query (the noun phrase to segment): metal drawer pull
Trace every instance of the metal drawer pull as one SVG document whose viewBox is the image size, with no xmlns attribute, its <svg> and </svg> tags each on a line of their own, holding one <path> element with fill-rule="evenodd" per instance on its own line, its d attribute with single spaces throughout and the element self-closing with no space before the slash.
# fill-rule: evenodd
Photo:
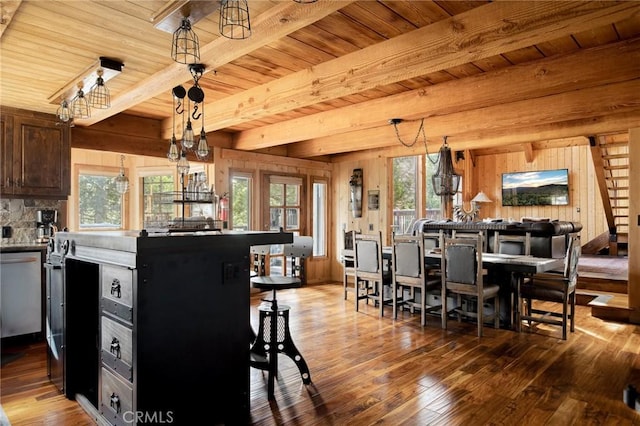
<svg viewBox="0 0 640 426">
<path fill-rule="evenodd" d="M 121 410 L 120 404 L 120 400 L 119 396 L 114 393 L 112 393 L 110 397 L 110 407 L 114 409 L 117 412 L 115 413 L 120 413 L 120 408 Z"/>
<path fill-rule="evenodd" d="M 121 357 L 121 349 L 120 344 L 117 338 L 113 337 L 112 340 L 110 347 L 110 352 L 120 359 Z"/>
<path fill-rule="evenodd" d="M 111 295 L 115 295 L 116 298 L 121 298 L 121 287 L 120 282 L 118 279 L 114 278 L 111 285 Z"/>
</svg>

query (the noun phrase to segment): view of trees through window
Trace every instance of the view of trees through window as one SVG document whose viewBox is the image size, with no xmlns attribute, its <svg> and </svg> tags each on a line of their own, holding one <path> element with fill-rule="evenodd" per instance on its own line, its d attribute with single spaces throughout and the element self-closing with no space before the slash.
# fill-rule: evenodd
<svg viewBox="0 0 640 426">
<path fill-rule="evenodd" d="M 251 178 L 250 176 L 234 175 L 231 182 L 231 197 L 232 201 L 231 212 L 231 226 L 233 230 L 249 230 L 250 222 L 250 214 L 251 208 L 250 201 L 251 197 L 250 190 Z"/>
<path fill-rule="evenodd" d="M 80 174 L 78 182 L 79 186 L 79 206 L 78 210 L 79 214 L 79 229 L 121 229 L 123 225 L 122 195 L 116 191 L 115 185 L 113 181 L 115 174 L 111 175 L 107 174 Z"/>
</svg>

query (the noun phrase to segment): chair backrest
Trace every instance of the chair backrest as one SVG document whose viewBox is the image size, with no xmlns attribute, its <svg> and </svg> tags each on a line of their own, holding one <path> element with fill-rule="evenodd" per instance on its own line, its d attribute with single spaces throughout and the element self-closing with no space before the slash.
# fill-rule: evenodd
<svg viewBox="0 0 640 426">
<path fill-rule="evenodd" d="M 284 255 L 289 257 L 304 258 L 310 257 L 312 253 L 313 247 L 313 237 L 309 236 L 294 236 L 294 242 L 283 245 L 283 251 Z"/>
<path fill-rule="evenodd" d="M 452 230 L 451 237 L 456 239 L 465 238 L 469 238 L 474 240 L 480 235 L 482 239 L 482 252 L 487 252 L 488 248 L 487 244 L 489 239 L 485 237 L 485 233 L 482 231 L 472 231 L 468 230 L 464 231 L 456 230 Z"/>
<path fill-rule="evenodd" d="M 372 276 L 378 274 L 382 276 L 383 269 L 382 258 L 382 254 L 381 231 L 374 234 L 354 234 L 355 261 L 356 277 L 361 276 Z"/>
<path fill-rule="evenodd" d="M 442 276 L 443 286 L 447 286 L 454 285 L 460 287 L 478 287 L 480 292 L 482 288 L 482 254 L 483 238 L 482 234 L 477 234 L 475 238 L 469 238 L 468 236 L 464 238 L 444 238 L 444 246 L 442 249 Z"/>
<path fill-rule="evenodd" d="M 496 253 L 518 255 L 524 255 L 529 256 L 531 252 L 531 236 L 530 232 L 527 232 L 523 235 L 512 235 L 502 234 L 498 231 L 495 231 L 493 252 Z"/>
<path fill-rule="evenodd" d="M 440 248 L 442 243 L 442 239 L 444 236 L 443 230 L 434 230 L 430 231 L 426 231 L 422 233 L 424 248 L 425 251 L 432 250 L 430 249 Z M 417 235 L 421 235 L 418 232 Z"/>
<path fill-rule="evenodd" d="M 392 261 L 394 278 L 400 279 L 403 277 L 416 278 L 420 278 L 424 276 L 424 240 L 420 234 L 415 236 L 411 235 L 394 235 L 392 245 Z"/>
<path fill-rule="evenodd" d="M 581 248 L 580 237 L 576 234 L 572 234 L 568 240 L 568 245 L 567 252 L 565 258 L 564 276 L 571 284 L 575 285 L 577 281 L 578 270 L 578 266 L 579 258 L 581 254 Z"/>
</svg>

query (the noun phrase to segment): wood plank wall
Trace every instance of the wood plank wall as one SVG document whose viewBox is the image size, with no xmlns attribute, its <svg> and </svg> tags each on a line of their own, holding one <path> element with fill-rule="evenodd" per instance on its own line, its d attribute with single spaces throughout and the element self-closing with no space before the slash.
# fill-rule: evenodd
<svg viewBox="0 0 640 426">
<path fill-rule="evenodd" d="M 519 221 L 522 217 L 539 217 L 569 221 L 580 222 L 583 226 L 581 237 L 583 244 L 608 230 L 602 207 L 602 203 L 596 180 L 588 145 L 538 150 L 533 151 L 534 159 L 530 162 L 526 161 L 524 152 L 516 152 L 493 155 L 477 156 L 473 174 L 474 187 L 478 190 L 483 190 L 494 202 L 483 204 L 480 213 L 481 218 L 512 218 Z M 565 168 L 569 169 L 569 206 L 538 206 L 516 207 L 502 206 L 501 185 L 502 174 L 508 172 L 547 170 Z"/>
<path fill-rule="evenodd" d="M 522 216 L 535 217 L 545 217 L 567 221 L 576 221 L 582 223 L 583 227 L 581 234 L 583 244 L 608 230 L 596 181 L 592 162 L 586 140 L 581 144 L 559 148 L 533 149 L 531 162 L 527 162 L 524 151 L 499 153 L 492 155 L 475 155 L 473 161 L 465 161 L 467 173 L 472 179 L 466 178 L 465 192 L 470 199 L 479 191 L 483 190 L 494 202 L 483 204 L 480 211 L 480 218 L 512 218 L 519 221 Z M 373 231 L 383 231 L 383 241 L 387 238 L 390 224 L 384 210 L 369 211 L 365 202 L 363 206 L 362 218 L 356 219 L 351 216 L 349 201 L 349 179 L 354 168 L 363 168 L 365 186 L 363 195 L 370 189 L 380 189 L 381 202 L 386 199 L 390 206 L 392 194 L 387 185 L 387 176 L 391 173 L 389 158 L 383 156 L 358 158 L 352 155 L 349 160 L 335 164 L 334 173 L 334 199 L 337 205 L 334 210 L 336 227 L 333 234 L 337 248 L 335 259 L 332 263 L 332 276 L 334 280 L 341 280 L 340 250 L 342 246 L 342 229 L 360 229 L 364 232 L 369 232 L 369 225 L 373 225 Z M 568 206 L 506 207 L 501 206 L 501 175 L 505 172 L 542 170 L 564 168 L 569 169 L 570 200 Z M 469 199 L 465 199 L 465 206 L 468 207 Z"/>
</svg>

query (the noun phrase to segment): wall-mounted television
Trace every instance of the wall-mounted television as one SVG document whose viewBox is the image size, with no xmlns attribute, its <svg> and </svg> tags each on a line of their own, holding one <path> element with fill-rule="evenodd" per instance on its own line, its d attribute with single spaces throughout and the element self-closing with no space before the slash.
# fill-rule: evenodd
<svg viewBox="0 0 640 426">
<path fill-rule="evenodd" d="M 568 205 L 569 199 L 569 184 L 568 169 L 559 169 L 555 170 L 550 170 L 504 173 L 502 175 L 502 206 L 527 206 L 550 205 Z"/>
</svg>

